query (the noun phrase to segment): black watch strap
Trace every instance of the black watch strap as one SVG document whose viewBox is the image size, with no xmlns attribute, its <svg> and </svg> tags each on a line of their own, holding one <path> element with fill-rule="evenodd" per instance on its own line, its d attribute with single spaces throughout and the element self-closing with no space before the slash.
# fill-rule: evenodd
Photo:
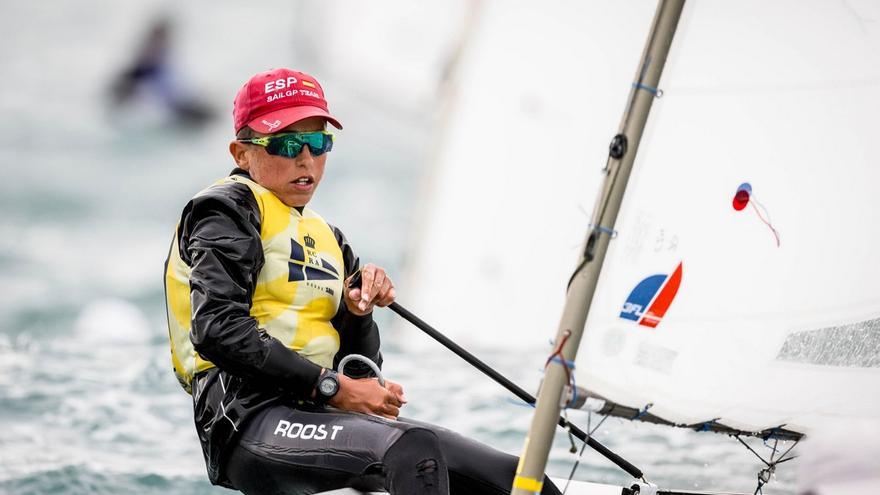
<svg viewBox="0 0 880 495">
<path fill-rule="evenodd" d="M 330 369 L 324 369 L 318 379 L 315 392 L 315 399 L 317 403 L 325 404 L 338 393 L 340 385 L 337 373 Z"/>
</svg>

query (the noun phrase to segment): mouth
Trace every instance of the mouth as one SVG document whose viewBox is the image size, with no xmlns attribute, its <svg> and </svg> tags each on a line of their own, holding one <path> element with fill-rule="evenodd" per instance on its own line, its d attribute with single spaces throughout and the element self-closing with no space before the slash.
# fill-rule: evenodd
<svg viewBox="0 0 880 495">
<path fill-rule="evenodd" d="M 313 187 L 314 183 L 314 179 L 309 176 L 302 176 L 290 182 L 297 190 L 305 191 L 309 190 Z"/>
</svg>

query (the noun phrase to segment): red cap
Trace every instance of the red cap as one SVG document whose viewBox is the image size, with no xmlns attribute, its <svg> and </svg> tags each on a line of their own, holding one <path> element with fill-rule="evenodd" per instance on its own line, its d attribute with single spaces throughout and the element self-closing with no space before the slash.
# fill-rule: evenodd
<svg viewBox="0 0 880 495">
<path fill-rule="evenodd" d="M 339 130 L 343 128 L 337 119 L 329 114 L 323 90 L 317 80 L 304 73 L 284 68 L 279 68 L 257 74 L 245 83 L 235 97 L 233 114 L 236 133 L 246 126 L 264 134 L 274 133 L 302 119 L 317 116 L 323 117 Z"/>
</svg>

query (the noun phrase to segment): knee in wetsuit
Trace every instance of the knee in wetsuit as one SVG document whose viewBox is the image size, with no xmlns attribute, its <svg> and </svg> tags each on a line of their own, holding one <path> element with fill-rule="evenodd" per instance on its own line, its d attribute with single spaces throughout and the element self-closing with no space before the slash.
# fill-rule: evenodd
<svg viewBox="0 0 880 495">
<path fill-rule="evenodd" d="M 382 461 L 386 469 L 386 488 L 391 495 L 408 494 L 444 495 L 449 493 L 448 469 L 436 434 L 429 430 L 421 428 L 413 428 L 404 433 L 388 450 Z"/>
</svg>

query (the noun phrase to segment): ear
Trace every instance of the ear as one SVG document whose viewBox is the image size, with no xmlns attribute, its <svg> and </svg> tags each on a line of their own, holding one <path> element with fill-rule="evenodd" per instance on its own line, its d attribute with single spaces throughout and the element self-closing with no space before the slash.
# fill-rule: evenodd
<svg viewBox="0 0 880 495">
<path fill-rule="evenodd" d="M 250 170 L 249 157 L 248 153 L 249 149 L 245 144 L 233 139 L 229 145 L 229 150 L 237 166 L 242 169 L 248 171 Z"/>
</svg>

